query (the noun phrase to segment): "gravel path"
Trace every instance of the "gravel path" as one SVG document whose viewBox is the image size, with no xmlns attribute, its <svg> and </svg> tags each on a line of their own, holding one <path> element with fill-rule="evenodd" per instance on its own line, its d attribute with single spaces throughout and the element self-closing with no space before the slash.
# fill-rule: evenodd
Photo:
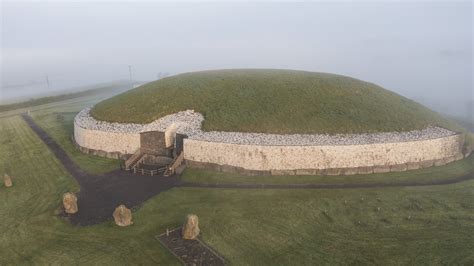
<svg viewBox="0 0 474 266">
<path fill-rule="evenodd" d="M 168 115 L 148 124 L 118 123 L 112 123 L 95 120 L 89 113 L 90 107 L 81 111 L 75 118 L 75 123 L 83 128 L 109 132 L 122 133 L 137 133 L 154 130 L 163 131 L 169 126 L 174 123 L 178 126 L 178 133 L 187 135 L 192 139 L 215 142 L 242 144 L 288 146 L 331 145 L 356 145 L 361 144 L 384 143 L 403 142 L 432 139 L 450 136 L 457 133 L 440 127 L 428 127 L 424 129 L 404 132 L 392 132 L 360 134 L 340 134 L 336 135 L 314 134 L 299 134 L 283 135 L 273 134 L 251 133 L 227 132 L 215 131 L 205 132 L 201 130 L 201 125 L 205 118 L 199 113 L 189 110 Z"/>
</svg>

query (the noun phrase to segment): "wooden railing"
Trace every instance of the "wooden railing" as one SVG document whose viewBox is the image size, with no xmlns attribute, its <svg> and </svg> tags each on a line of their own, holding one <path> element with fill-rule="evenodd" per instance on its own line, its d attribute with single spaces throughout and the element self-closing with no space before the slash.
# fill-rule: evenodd
<svg viewBox="0 0 474 266">
<path fill-rule="evenodd" d="M 179 156 L 178 156 L 167 166 L 154 169 L 149 169 L 141 168 L 140 166 L 145 158 L 145 154 L 139 149 L 129 158 L 125 162 L 125 170 L 132 172 L 135 174 L 148 175 L 153 176 L 157 175 L 170 176 L 174 174 L 179 166 L 183 163 L 184 159 L 184 152 L 181 152 Z"/>
<path fill-rule="evenodd" d="M 143 160 L 145 154 L 139 149 L 132 155 L 132 156 L 125 161 L 125 170 L 132 170 L 138 164 Z"/>
<path fill-rule="evenodd" d="M 130 170 L 135 174 L 148 175 L 152 176 L 159 175 L 163 175 L 164 173 L 167 169 L 166 167 L 159 168 L 157 169 L 153 169 L 153 170 L 136 167 L 134 167 L 133 170 Z"/>
<path fill-rule="evenodd" d="M 168 167 L 164 173 L 164 176 L 170 176 L 174 174 L 176 170 L 182 163 L 184 159 L 184 152 L 181 152 L 179 156 L 176 157 Z"/>
</svg>

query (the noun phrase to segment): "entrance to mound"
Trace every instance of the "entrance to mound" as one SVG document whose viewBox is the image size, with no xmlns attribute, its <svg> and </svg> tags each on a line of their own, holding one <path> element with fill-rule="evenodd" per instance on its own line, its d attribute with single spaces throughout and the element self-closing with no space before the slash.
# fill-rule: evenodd
<svg viewBox="0 0 474 266">
<path fill-rule="evenodd" d="M 146 153 L 144 154 L 150 155 L 170 157 L 170 152 L 173 147 L 166 147 L 165 132 L 153 131 L 149 131 L 140 133 L 140 148 L 141 152 Z"/>
<path fill-rule="evenodd" d="M 158 131 L 152 131 L 144 132 L 140 133 L 140 149 L 143 153 L 151 155 L 162 156 L 173 158 L 179 155 L 183 150 L 183 140 L 188 137 L 186 135 L 177 133 L 177 125 L 173 123 L 164 132 Z"/>
<path fill-rule="evenodd" d="M 173 124 L 164 131 L 149 131 L 140 133 L 140 149 L 125 162 L 126 170 L 132 171 L 139 174 L 160 175 L 166 174 L 166 171 L 169 170 L 170 166 L 175 165 L 177 160 L 180 158 L 183 150 L 183 141 L 188 136 L 181 134 L 177 134 L 177 125 Z"/>
</svg>

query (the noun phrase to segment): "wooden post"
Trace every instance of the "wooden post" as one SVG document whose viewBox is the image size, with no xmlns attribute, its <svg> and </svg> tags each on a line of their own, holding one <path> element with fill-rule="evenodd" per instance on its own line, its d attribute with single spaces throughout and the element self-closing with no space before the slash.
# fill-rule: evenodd
<svg viewBox="0 0 474 266">
<path fill-rule="evenodd" d="M 144 170 L 143 167 L 141 173 L 142 171 L 142 175 L 144 175 Z"/>
</svg>

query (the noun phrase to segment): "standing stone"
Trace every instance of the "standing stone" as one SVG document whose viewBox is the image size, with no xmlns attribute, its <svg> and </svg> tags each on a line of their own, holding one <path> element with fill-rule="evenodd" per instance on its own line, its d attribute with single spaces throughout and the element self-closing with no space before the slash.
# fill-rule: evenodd
<svg viewBox="0 0 474 266">
<path fill-rule="evenodd" d="M 165 144 L 166 148 L 174 147 L 177 130 L 178 128 L 176 124 L 174 123 L 173 123 L 165 129 Z"/>
<path fill-rule="evenodd" d="M 4 177 L 4 186 L 8 188 L 13 186 L 12 182 L 11 177 L 7 174 L 5 174 Z"/>
<path fill-rule="evenodd" d="M 70 192 L 68 192 L 63 195 L 63 205 L 66 213 L 70 214 L 74 214 L 78 212 L 77 199 L 77 198 L 74 193 Z"/>
<path fill-rule="evenodd" d="M 188 216 L 187 214 L 186 220 L 182 229 L 182 235 L 183 239 L 194 239 L 199 235 L 200 231 L 198 224 L 198 218 L 197 216 L 193 214 L 189 214 Z"/>
<path fill-rule="evenodd" d="M 132 215 L 131 210 L 126 207 L 126 206 L 122 204 L 116 208 L 113 214 L 114 219 L 116 224 L 119 226 L 128 226 L 133 224 L 132 219 Z"/>
</svg>

